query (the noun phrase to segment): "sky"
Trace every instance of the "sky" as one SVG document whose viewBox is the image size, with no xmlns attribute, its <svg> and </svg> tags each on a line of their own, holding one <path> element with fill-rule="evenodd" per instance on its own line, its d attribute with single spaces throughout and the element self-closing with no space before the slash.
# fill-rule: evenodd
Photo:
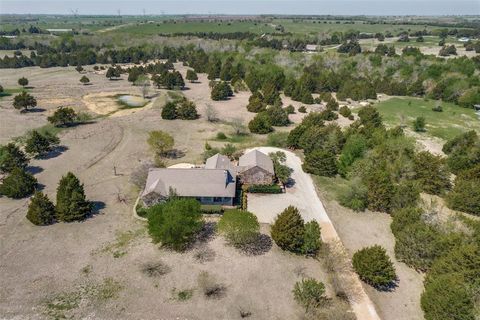
<svg viewBox="0 0 480 320">
<path fill-rule="evenodd" d="M 246 14 L 296 14 L 321 15 L 325 14 L 338 15 L 480 15 L 480 0 L 453 0 L 449 1 L 439 0 L 324 0 L 295 1 L 289 0 L 204 0 L 156 0 L 99 0 L 95 1 L 89 0 L 80 1 L 76 0 L 0 0 L 0 13 L 33 14 L 71 14 L 71 10 L 78 10 L 78 14 L 117 14 L 118 10 L 125 15 L 142 15 L 144 8 L 147 15 L 168 14 L 233 14 L 237 15 Z"/>
</svg>

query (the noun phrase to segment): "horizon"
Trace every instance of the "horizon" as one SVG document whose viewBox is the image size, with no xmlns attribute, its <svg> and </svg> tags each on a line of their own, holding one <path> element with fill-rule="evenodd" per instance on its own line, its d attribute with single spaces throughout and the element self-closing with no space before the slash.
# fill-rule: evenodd
<svg viewBox="0 0 480 320">
<path fill-rule="evenodd" d="M 79 1 L 73 0 L 61 1 L 57 0 L 45 1 L 33 0 L 20 2 L 11 0 L 0 1 L 0 14 L 5 14 L 72 15 L 72 11 L 77 10 L 79 16 L 97 15 L 114 16 L 120 15 L 124 16 L 193 15 L 290 15 L 311 16 L 322 15 L 345 16 L 473 16 L 480 15 L 480 1 L 463 0 L 458 2 L 444 1 L 439 2 L 432 0 L 412 1 L 376 0 L 372 1 L 358 0 L 323 1 L 319 0 L 315 1 L 266 0 L 258 1 L 236 1 L 232 0 L 220 1 L 216 0 L 210 1 L 192 0 L 170 1 L 159 1 L 143 0 L 132 2 L 122 0 L 118 1 L 107 0 L 99 1 Z"/>
</svg>

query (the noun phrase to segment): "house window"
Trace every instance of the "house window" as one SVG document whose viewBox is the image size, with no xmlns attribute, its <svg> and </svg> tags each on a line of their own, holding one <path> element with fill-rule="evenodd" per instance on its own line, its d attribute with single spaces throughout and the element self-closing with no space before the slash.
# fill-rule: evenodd
<svg viewBox="0 0 480 320">
<path fill-rule="evenodd" d="M 212 202 L 212 197 L 203 197 L 203 201 L 208 203 L 211 202 Z"/>
<path fill-rule="evenodd" d="M 219 203 L 217 202 L 222 202 L 222 197 L 214 197 L 214 202 Z"/>
</svg>

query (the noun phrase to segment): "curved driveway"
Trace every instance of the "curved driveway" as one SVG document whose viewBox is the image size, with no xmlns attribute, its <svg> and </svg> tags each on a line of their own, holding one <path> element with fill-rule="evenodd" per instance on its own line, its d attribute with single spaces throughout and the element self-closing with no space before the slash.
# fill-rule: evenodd
<svg viewBox="0 0 480 320">
<path fill-rule="evenodd" d="M 286 165 L 293 169 L 292 176 L 291 176 L 295 183 L 291 188 L 287 188 L 287 193 L 271 195 L 248 194 L 248 210 L 256 214 L 260 222 L 265 223 L 272 223 L 277 215 L 288 206 L 292 205 L 298 208 L 303 218 L 307 222 L 313 220 L 317 221 L 321 227 L 322 236 L 322 240 L 327 243 L 337 243 L 341 241 L 318 196 L 312 178 L 302 170 L 302 162 L 300 158 L 292 152 L 278 148 L 270 147 L 260 147 L 254 148 L 266 154 L 278 151 L 283 151 L 286 155 Z M 352 291 L 354 294 L 348 296 L 351 302 L 352 308 L 356 315 L 358 320 L 380 320 L 373 303 L 365 292 L 358 277 L 352 272 L 348 276 L 355 287 Z M 339 250 L 346 250 L 343 246 L 339 247 L 335 246 Z"/>
</svg>

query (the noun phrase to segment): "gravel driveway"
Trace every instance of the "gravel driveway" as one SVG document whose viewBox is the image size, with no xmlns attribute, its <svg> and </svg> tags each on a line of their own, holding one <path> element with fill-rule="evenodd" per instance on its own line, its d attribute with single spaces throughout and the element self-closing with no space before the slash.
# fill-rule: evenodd
<svg viewBox="0 0 480 320">
<path fill-rule="evenodd" d="M 280 194 L 248 194 L 248 210 L 257 215 L 260 222 L 265 223 L 272 223 L 277 215 L 290 205 L 297 207 L 305 222 L 315 220 L 320 224 L 322 235 L 322 241 L 334 243 L 341 241 L 316 192 L 315 186 L 310 176 L 302 170 L 302 160 L 292 152 L 274 147 L 259 147 L 254 148 L 266 154 L 278 151 L 283 151 L 286 155 L 286 165 L 290 167 L 293 171 L 291 176 L 295 183 L 292 187 L 288 188 L 286 193 Z M 355 285 L 355 297 L 349 296 L 350 302 L 358 320 L 380 320 L 374 305 L 364 290 L 359 279 L 354 272 L 348 275 Z M 343 245 L 338 250 L 344 250 Z"/>
</svg>

